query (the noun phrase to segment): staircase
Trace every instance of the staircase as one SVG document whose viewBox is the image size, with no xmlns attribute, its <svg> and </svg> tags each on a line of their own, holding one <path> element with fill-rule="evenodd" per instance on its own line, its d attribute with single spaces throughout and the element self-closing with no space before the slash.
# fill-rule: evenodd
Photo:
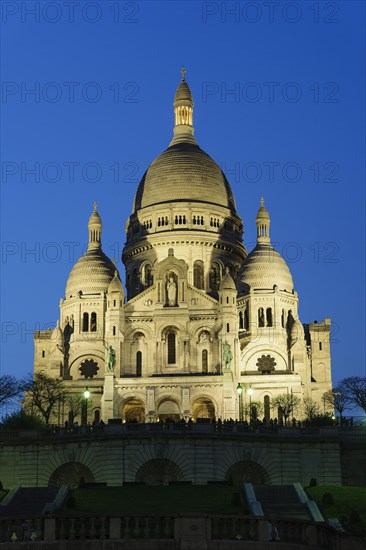
<svg viewBox="0 0 366 550">
<path fill-rule="evenodd" d="M 314 501 L 309 500 L 301 485 L 299 483 L 288 485 L 254 485 L 247 483 L 242 486 L 242 491 L 251 512 L 254 516 L 270 516 L 280 518 L 317 521 L 325 521 Z"/>
<path fill-rule="evenodd" d="M 48 511 L 52 511 L 62 505 L 69 492 L 68 487 L 60 487 L 25 488 L 19 487 L 12 490 L 0 503 L 0 517 L 13 517 L 20 516 L 25 517 L 29 516 L 42 515 Z"/>
</svg>

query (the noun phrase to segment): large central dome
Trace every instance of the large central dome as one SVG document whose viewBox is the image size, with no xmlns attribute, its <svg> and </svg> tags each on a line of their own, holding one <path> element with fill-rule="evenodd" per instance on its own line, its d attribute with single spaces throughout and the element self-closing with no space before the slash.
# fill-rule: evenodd
<svg viewBox="0 0 366 550">
<path fill-rule="evenodd" d="M 181 141 L 172 145 L 156 158 L 145 173 L 137 189 L 134 205 L 134 211 L 156 204 L 178 201 L 190 201 L 210 203 L 228 208 L 235 213 L 235 201 L 229 184 L 223 172 L 211 157 L 207 154 L 195 143 Z"/>
<path fill-rule="evenodd" d="M 183 73 L 183 77 L 176 91 L 174 102 L 175 123 L 174 130 L 174 137 L 167 149 L 156 158 L 145 173 L 138 187 L 132 212 L 158 204 L 170 202 L 198 202 L 216 205 L 227 208 L 235 215 L 236 209 L 233 194 L 225 175 L 215 161 L 199 147 L 194 137 L 193 120 L 193 102 L 191 92 Z"/>
</svg>

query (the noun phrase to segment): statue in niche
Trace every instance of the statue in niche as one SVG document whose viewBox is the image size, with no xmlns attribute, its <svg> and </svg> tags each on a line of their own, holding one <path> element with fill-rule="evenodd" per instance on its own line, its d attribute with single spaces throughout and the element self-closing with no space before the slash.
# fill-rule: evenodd
<svg viewBox="0 0 366 550">
<path fill-rule="evenodd" d="M 209 340 L 209 333 L 206 331 L 202 331 L 199 337 L 199 343 L 207 343 Z"/>
<path fill-rule="evenodd" d="M 107 368 L 108 373 L 109 372 L 114 372 L 116 361 L 116 356 L 115 351 L 111 345 L 105 345 L 106 351 L 105 363 Z"/>
<path fill-rule="evenodd" d="M 172 276 L 170 276 L 166 286 L 167 292 L 167 305 L 170 306 L 176 306 L 177 296 L 177 285 Z"/>
<path fill-rule="evenodd" d="M 223 359 L 224 367 L 227 369 L 229 369 L 231 364 L 232 358 L 232 354 L 231 347 L 229 343 L 225 341 L 223 344 Z"/>
</svg>

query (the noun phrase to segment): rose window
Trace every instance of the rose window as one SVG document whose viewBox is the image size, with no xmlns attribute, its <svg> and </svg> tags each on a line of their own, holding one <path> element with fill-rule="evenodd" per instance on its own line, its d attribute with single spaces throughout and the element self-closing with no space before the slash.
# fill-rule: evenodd
<svg viewBox="0 0 366 550">
<path fill-rule="evenodd" d="M 269 355 L 265 355 L 263 354 L 258 360 L 256 364 L 257 368 L 258 366 L 258 371 L 259 371 L 263 374 L 269 374 L 273 371 L 275 370 L 276 362 L 274 358 Z"/>
</svg>

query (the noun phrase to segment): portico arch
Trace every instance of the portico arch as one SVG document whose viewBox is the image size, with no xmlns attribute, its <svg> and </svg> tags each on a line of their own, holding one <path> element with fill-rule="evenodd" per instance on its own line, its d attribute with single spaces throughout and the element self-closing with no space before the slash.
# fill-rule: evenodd
<svg viewBox="0 0 366 550">
<path fill-rule="evenodd" d="M 170 398 L 165 398 L 160 401 L 157 408 L 158 416 L 160 421 L 165 421 L 169 419 L 175 421 L 180 421 L 180 408 L 178 404 L 174 399 Z"/>
<path fill-rule="evenodd" d="M 214 402 L 210 398 L 206 397 L 199 397 L 193 402 L 192 407 L 192 412 L 193 418 L 196 422 L 198 419 L 214 419 L 216 414 Z"/>
<path fill-rule="evenodd" d="M 122 407 L 122 418 L 127 422 L 145 422 L 145 406 L 142 400 L 135 397 L 131 397 L 125 401 Z"/>
</svg>

